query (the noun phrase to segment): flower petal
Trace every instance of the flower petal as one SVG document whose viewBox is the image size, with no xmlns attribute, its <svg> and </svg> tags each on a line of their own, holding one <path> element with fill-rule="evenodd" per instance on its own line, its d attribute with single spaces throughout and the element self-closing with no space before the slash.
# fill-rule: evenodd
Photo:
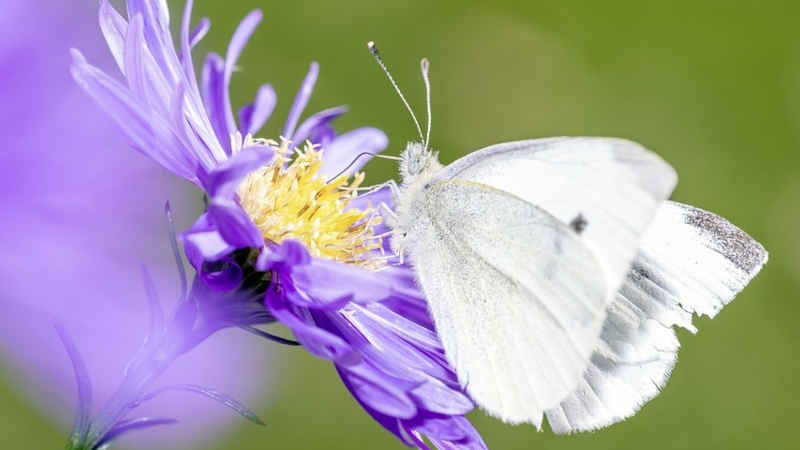
<svg viewBox="0 0 800 450">
<path fill-rule="evenodd" d="M 366 363 L 344 367 L 338 367 L 340 375 L 351 393 L 361 402 L 368 405 L 377 412 L 402 419 L 414 417 L 417 413 L 417 406 L 408 396 L 405 389 L 409 386 L 403 380 L 390 378 L 376 370 Z"/>
<path fill-rule="evenodd" d="M 337 135 L 335 129 L 329 124 L 322 124 L 312 130 L 309 139 L 313 144 L 325 148 Z"/>
<path fill-rule="evenodd" d="M 245 46 L 262 19 L 263 15 L 260 10 L 255 10 L 250 13 L 240 22 L 229 43 L 225 59 L 224 74 L 224 88 L 223 92 L 225 107 L 224 111 L 225 115 L 225 123 L 229 134 L 237 129 L 231 105 L 229 87 L 235 65 Z M 227 152 L 230 154 L 230 147 Z"/>
<path fill-rule="evenodd" d="M 212 52 L 207 55 L 203 66 L 201 88 L 202 96 L 209 119 L 218 141 L 227 149 L 230 145 L 230 131 L 227 125 L 225 114 L 224 60 L 217 54 Z"/>
<path fill-rule="evenodd" d="M 348 111 L 347 106 L 338 106 L 321 111 L 307 118 L 297 129 L 294 136 L 291 139 L 295 146 L 299 145 L 310 136 L 318 129 L 327 126 L 329 123 Z"/>
<path fill-rule="evenodd" d="M 317 62 L 312 62 L 308 72 L 299 90 L 293 103 L 283 131 L 282 136 L 288 140 L 293 141 L 294 132 L 298 122 L 312 94 L 319 72 L 319 66 Z"/>
<path fill-rule="evenodd" d="M 449 426 L 458 427 L 463 433 L 464 437 L 456 441 L 452 441 L 435 435 L 428 435 L 431 442 L 440 450 L 485 450 L 488 448 L 477 431 L 467 419 L 462 416 L 451 417 Z M 427 431 L 436 433 L 437 431 L 429 428 Z"/>
<path fill-rule="evenodd" d="M 190 43 L 190 47 L 193 48 L 206 36 L 210 28 L 210 20 L 207 18 L 203 18 L 193 30 L 190 35 L 189 41 Z"/>
<path fill-rule="evenodd" d="M 239 113 L 240 121 L 240 127 L 244 135 L 248 134 L 255 135 L 264 125 L 272 113 L 277 101 L 276 93 L 271 85 L 265 84 L 260 87 L 253 102 L 241 109 Z"/>
<path fill-rule="evenodd" d="M 440 382 L 430 379 L 431 380 L 414 389 L 410 393 L 413 399 L 427 410 L 437 413 L 449 415 L 461 415 L 466 414 L 474 408 L 474 404 L 466 395 L 459 391 L 446 386 Z"/>
<path fill-rule="evenodd" d="M 185 252 L 190 263 L 199 271 L 205 261 L 216 261 L 221 259 L 235 249 L 222 237 L 222 236 L 205 213 L 198 218 L 190 229 L 180 234 L 184 245 Z"/>
<path fill-rule="evenodd" d="M 354 352 L 350 345 L 341 338 L 317 325 L 312 314 L 308 310 L 292 307 L 290 303 L 286 302 L 283 294 L 274 284 L 267 292 L 265 296 L 265 303 L 271 314 L 282 323 L 291 329 L 296 338 L 309 352 L 318 357 L 333 361 L 340 361 L 344 363 L 353 363 L 358 360 L 358 354 Z"/>
<path fill-rule="evenodd" d="M 240 182 L 252 171 L 267 164 L 272 159 L 274 152 L 270 147 L 264 146 L 252 146 L 243 149 L 235 155 L 222 163 L 207 176 L 205 187 L 209 195 L 215 198 L 220 197 L 229 199 L 233 197 Z"/>
<path fill-rule="evenodd" d="M 236 248 L 258 248 L 263 247 L 264 243 L 262 234 L 240 206 L 235 200 L 219 197 L 215 197 L 210 200 L 208 204 L 208 212 L 209 216 L 217 227 L 222 237 L 227 243 Z"/>
<path fill-rule="evenodd" d="M 266 247 L 260 253 L 256 263 L 257 270 L 264 272 L 272 270 L 277 270 L 283 272 L 290 272 L 293 266 L 308 265 L 311 261 L 311 257 L 304 245 L 298 241 L 292 240 L 286 240 L 283 243 Z"/>
<path fill-rule="evenodd" d="M 123 74 L 125 73 L 124 62 L 124 53 L 125 39 L 128 25 L 126 20 L 121 16 L 117 10 L 108 3 L 108 0 L 101 0 L 99 11 L 99 19 L 100 27 L 109 48 L 116 62 Z"/>
<path fill-rule="evenodd" d="M 343 173 L 352 174 L 358 171 L 371 159 L 370 155 L 358 156 L 364 152 L 373 153 L 380 153 L 387 147 L 389 140 L 382 130 L 370 127 L 364 127 L 339 135 L 324 148 L 324 162 L 320 172 L 328 174 L 332 176 L 339 173 L 346 168 L 348 169 Z"/>
<path fill-rule="evenodd" d="M 154 69 L 158 70 L 159 75 L 166 79 L 174 82 L 180 79 L 181 69 L 180 63 L 175 52 L 169 25 L 169 13 L 165 0 L 127 0 L 127 7 L 129 20 L 139 15 L 143 18 L 143 40 L 140 44 L 146 46 L 156 62 Z M 191 0 L 186 5 L 191 8 Z"/>
<path fill-rule="evenodd" d="M 386 298 L 391 295 L 391 290 L 386 278 L 380 273 L 355 266 L 321 258 L 312 258 L 310 265 L 293 267 L 291 277 L 296 287 L 310 297 L 322 303 L 337 300 L 352 294 L 352 301 L 359 303 L 366 303 Z"/>
</svg>

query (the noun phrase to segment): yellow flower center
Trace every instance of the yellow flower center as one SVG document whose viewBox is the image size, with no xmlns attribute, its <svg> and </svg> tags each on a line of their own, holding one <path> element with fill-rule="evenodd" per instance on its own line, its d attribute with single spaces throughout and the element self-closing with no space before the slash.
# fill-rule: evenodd
<svg viewBox="0 0 800 450">
<path fill-rule="evenodd" d="M 381 222 L 381 218 L 370 205 L 364 210 L 346 207 L 357 195 L 356 188 L 364 181 L 364 173 L 357 173 L 353 178 L 346 174 L 329 181 L 327 175 L 318 173 L 322 165 L 322 151 L 309 143 L 301 150 L 296 148 L 294 160 L 287 157 L 289 142 L 283 139 L 279 146 L 275 141 L 253 140 L 247 136 L 245 142 L 268 145 L 275 150 L 275 156 L 269 164 L 250 173 L 239 185 L 237 192 L 241 206 L 256 225 L 268 242 L 279 243 L 289 238 L 303 242 L 312 255 L 375 270 L 384 265 L 383 259 L 371 257 L 370 252 L 381 248 L 381 240 L 374 235 L 373 227 Z"/>
</svg>

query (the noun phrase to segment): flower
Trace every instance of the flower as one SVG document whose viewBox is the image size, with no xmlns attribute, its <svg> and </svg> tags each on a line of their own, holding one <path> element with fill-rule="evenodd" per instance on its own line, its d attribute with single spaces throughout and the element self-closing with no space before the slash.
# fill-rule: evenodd
<svg viewBox="0 0 800 450">
<path fill-rule="evenodd" d="M 347 110 L 342 106 L 318 112 L 297 125 L 318 78 L 319 66 L 313 62 L 292 106 L 279 140 L 253 138 L 272 113 L 277 98 L 270 85 L 261 86 L 253 102 L 240 110 L 237 125 L 227 92 L 237 59 L 262 16 L 258 10 L 246 16 L 233 35 L 225 59 L 212 53 L 207 57 L 199 83 L 194 72 L 190 49 L 209 31 L 206 19 L 190 34 L 191 0 L 187 1 L 180 33 L 180 54 L 176 53 L 170 33 L 167 6 L 163 0 L 128 1 L 128 21 L 103 0 L 100 9 L 101 28 L 127 82 L 127 87 L 91 65 L 74 50 L 73 77 L 121 126 L 133 146 L 173 173 L 201 187 L 207 196 L 207 209 L 182 236 L 186 255 L 206 287 L 219 296 L 242 289 L 246 273 L 253 271 L 269 282 L 263 301 L 271 315 L 291 329 L 299 342 L 312 354 L 333 361 L 345 385 L 370 415 L 405 444 L 426 449 L 423 435 L 439 448 L 485 448 L 481 437 L 463 416 L 474 407 L 447 363 L 425 303 L 408 266 L 386 265 L 385 245 L 380 236 L 388 231 L 375 207 L 392 203 L 386 187 L 356 195 L 364 176 L 357 171 L 368 161 L 357 157 L 381 152 L 389 143 L 382 131 L 367 127 L 338 135 L 330 123 Z"/>
</svg>

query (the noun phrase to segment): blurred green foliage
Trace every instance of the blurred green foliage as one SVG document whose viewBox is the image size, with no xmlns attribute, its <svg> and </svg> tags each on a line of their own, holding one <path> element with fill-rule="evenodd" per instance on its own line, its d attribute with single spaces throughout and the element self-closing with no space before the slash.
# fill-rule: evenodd
<svg viewBox="0 0 800 450">
<path fill-rule="evenodd" d="M 477 411 L 470 416 L 492 449 L 782 449 L 797 448 L 794 426 L 798 415 L 799 332 L 800 244 L 796 231 L 800 222 L 800 43 L 797 30 L 800 3 L 773 1 L 510 1 L 324 1 L 268 2 L 261 0 L 198 1 L 195 17 L 211 17 L 213 29 L 196 54 L 212 50 L 223 53 L 237 21 L 252 8 L 262 8 L 266 17 L 241 59 L 233 88 L 234 104 L 244 104 L 263 81 L 274 83 L 280 102 L 266 134 L 276 136 L 310 60 L 320 61 L 322 71 L 308 111 L 346 103 L 352 110 L 337 123 L 340 130 L 371 124 L 388 132 L 393 155 L 416 136 L 410 119 L 366 50 L 364 42 L 374 38 L 397 79 L 419 112 L 423 112 L 423 87 L 419 73 L 419 57 L 430 57 L 433 89 L 433 143 L 445 163 L 488 144 L 524 138 L 560 135 L 601 135 L 627 137 L 646 144 L 675 166 L 681 179 L 673 198 L 722 214 L 762 242 L 772 254 L 769 264 L 744 292 L 714 320 L 698 319 L 699 335 L 682 332 L 680 361 L 663 393 L 632 419 L 595 433 L 561 437 L 526 426 L 508 426 Z M 215 441 L 197 448 L 241 450 L 275 448 L 322 449 L 401 448 L 400 444 L 371 420 L 344 389 L 331 365 L 295 348 L 279 348 L 279 384 L 270 402 L 256 407 L 268 428 L 259 428 L 242 421 Z M 38 443 L 31 448 L 58 448 L 67 436 L 8 383 L 0 388 L 3 442 Z M 368 179 L 376 183 L 394 175 L 395 166 L 386 160 L 368 165 Z M 183 1 L 170 1 L 174 17 L 179 17 Z"/>
</svg>

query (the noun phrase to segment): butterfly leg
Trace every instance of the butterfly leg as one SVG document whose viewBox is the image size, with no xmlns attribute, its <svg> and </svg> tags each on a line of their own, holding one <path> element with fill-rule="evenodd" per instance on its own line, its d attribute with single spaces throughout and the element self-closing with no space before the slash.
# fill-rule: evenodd
<svg viewBox="0 0 800 450">
<path fill-rule="evenodd" d="M 381 202 L 379 205 L 381 209 L 382 215 L 386 221 L 387 227 L 394 228 L 397 223 L 399 219 L 397 215 L 393 209 L 388 205 L 385 202 Z"/>
<path fill-rule="evenodd" d="M 384 184 L 389 187 L 393 203 L 397 205 L 400 194 L 400 189 L 395 180 L 391 179 L 387 181 Z"/>
</svg>

